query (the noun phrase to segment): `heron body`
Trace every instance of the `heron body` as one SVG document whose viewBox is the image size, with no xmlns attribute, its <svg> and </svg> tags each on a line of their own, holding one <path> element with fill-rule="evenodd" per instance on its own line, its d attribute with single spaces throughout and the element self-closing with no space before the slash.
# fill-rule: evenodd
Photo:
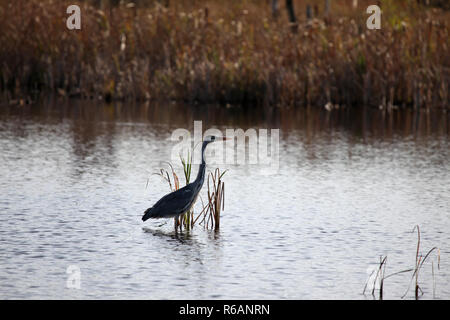
<svg viewBox="0 0 450 320">
<path fill-rule="evenodd" d="M 216 137 L 212 136 L 207 136 L 203 142 L 202 147 L 202 159 L 196 179 L 184 187 L 177 190 L 164 196 L 151 207 L 146 210 L 141 220 L 146 221 L 147 219 L 168 218 L 176 217 L 187 212 L 192 208 L 203 185 L 205 176 L 206 163 L 204 157 L 204 151 L 209 143 L 216 141 Z"/>
</svg>

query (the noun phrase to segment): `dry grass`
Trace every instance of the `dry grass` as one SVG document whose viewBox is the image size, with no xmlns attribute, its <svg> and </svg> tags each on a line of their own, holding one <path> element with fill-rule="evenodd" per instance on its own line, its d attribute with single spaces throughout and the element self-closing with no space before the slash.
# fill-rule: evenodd
<svg viewBox="0 0 450 320">
<path fill-rule="evenodd" d="M 415 1 L 401 0 L 383 0 L 380 4 L 383 10 L 381 30 L 367 30 L 365 9 L 370 1 L 360 1 L 357 9 L 352 8 L 351 1 L 332 1 L 331 16 L 324 20 L 322 2 L 316 9 L 316 18 L 307 21 L 305 17 L 305 0 L 294 1 L 298 22 L 297 32 L 292 32 L 285 10 L 281 6 L 278 20 L 273 18 L 268 2 L 251 0 L 237 1 L 171 1 L 168 8 L 155 1 L 146 1 L 147 5 L 136 7 L 125 3 L 102 11 L 88 2 L 81 2 L 82 31 L 70 31 L 65 27 L 66 9 L 71 2 L 51 0 L 18 0 L 13 2 L 0 0 L 0 88 L 3 93 L 3 99 L 12 102 L 32 100 L 40 92 L 56 92 L 63 96 L 79 96 L 87 98 L 144 100 L 153 99 L 166 99 L 190 102 L 298 106 L 343 106 L 366 105 L 388 107 L 400 106 L 425 107 L 448 107 L 449 98 L 450 58 L 448 44 L 448 29 L 449 13 L 438 8 L 423 7 Z"/>
</svg>

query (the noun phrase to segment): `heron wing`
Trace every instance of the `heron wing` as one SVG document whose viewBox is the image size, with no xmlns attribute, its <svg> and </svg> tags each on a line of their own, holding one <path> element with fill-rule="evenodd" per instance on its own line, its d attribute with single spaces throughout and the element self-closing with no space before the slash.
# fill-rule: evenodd
<svg viewBox="0 0 450 320">
<path fill-rule="evenodd" d="M 189 185 L 184 187 L 166 195 L 156 202 L 154 206 L 146 210 L 144 217 L 145 217 L 145 220 L 149 218 L 167 218 L 174 217 L 181 214 L 186 212 L 191 206 L 196 197 L 193 188 Z"/>
</svg>

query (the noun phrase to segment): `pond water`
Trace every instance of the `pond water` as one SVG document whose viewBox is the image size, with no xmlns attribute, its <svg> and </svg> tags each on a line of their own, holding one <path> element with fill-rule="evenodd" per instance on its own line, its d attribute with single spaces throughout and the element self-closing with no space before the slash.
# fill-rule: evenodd
<svg viewBox="0 0 450 320">
<path fill-rule="evenodd" d="M 387 255 L 386 274 L 414 267 L 418 234 L 412 232 L 415 225 L 420 225 L 422 254 L 435 246 L 440 248 L 439 271 L 437 255 L 431 255 L 424 265 L 419 277 L 424 299 L 450 299 L 450 114 L 439 110 L 434 112 L 390 111 L 355 109 L 325 110 L 311 109 L 225 108 L 210 106 L 100 104 L 87 101 L 49 101 L 37 106 L 0 106 L 0 299 L 367 299 L 373 299 L 371 294 L 362 295 L 366 281 L 382 255 Z M 142 212 L 170 190 L 167 183 L 154 174 L 170 156 L 174 142 L 169 139 L 176 128 L 193 130 L 194 120 L 201 120 L 204 128 L 279 129 L 279 169 L 274 175 L 260 174 L 257 164 L 226 164 L 218 166 L 225 171 L 225 209 L 222 214 L 220 231 L 215 232 L 196 225 L 191 232 L 174 233 L 172 220 L 141 221 Z M 409 287 L 411 272 L 387 278 L 384 285 L 385 299 L 400 299 Z M 78 290 L 71 281 L 78 273 L 80 281 Z M 409 290 L 405 298 L 414 299 L 414 290 Z M 181 177 L 180 163 L 173 164 Z M 205 185 L 200 195 L 206 199 Z"/>
</svg>

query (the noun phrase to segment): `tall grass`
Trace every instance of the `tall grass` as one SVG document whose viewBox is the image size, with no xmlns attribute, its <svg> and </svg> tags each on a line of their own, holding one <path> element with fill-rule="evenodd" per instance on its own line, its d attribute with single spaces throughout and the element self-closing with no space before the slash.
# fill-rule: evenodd
<svg viewBox="0 0 450 320">
<path fill-rule="evenodd" d="M 353 8 L 350 1 L 332 1 L 331 14 L 325 20 L 323 5 L 315 6 L 315 16 L 307 21 L 305 13 L 306 0 L 293 1 L 297 17 L 296 33 L 292 31 L 287 15 L 282 7 L 278 18 L 274 18 L 268 1 L 238 0 L 222 1 L 171 1 L 169 6 L 162 5 L 163 1 L 147 1 L 145 6 L 130 5 L 129 1 L 121 1 L 119 5 L 101 9 L 88 2 L 81 2 L 82 30 L 73 32 L 65 27 L 66 9 L 71 1 L 39 0 L 0 1 L 0 90 L 10 103 L 33 100 L 40 92 L 55 92 L 62 96 L 78 96 L 86 98 L 148 100 L 168 99 L 188 102 L 299 106 L 341 106 L 368 105 L 385 108 L 398 106 L 427 107 L 448 107 L 449 98 L 450 60 L 448 42 L 449 34 L 448 30 L 449 12 L 442 9 L 425 7 L 415 1 L 401 0 L 382 0 L 382 30 L 367 30 L 365 8 L 374 1 L 359 1 L 359 8 Z"/>
</svg>

